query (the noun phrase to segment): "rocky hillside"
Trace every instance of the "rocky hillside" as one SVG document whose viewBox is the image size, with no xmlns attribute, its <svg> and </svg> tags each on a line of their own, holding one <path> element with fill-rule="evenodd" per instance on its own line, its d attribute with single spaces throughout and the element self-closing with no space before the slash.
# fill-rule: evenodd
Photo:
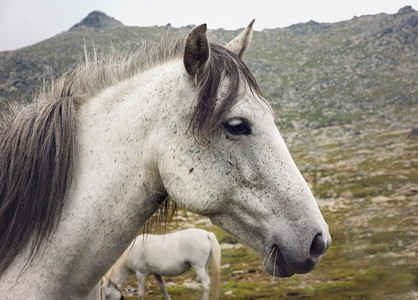
<svg viewBox="0 0 418 300">
<path fill-rule="evenodd" d="M 280 297 L 335 299 L 417 299 L 418 206 L 418 13 L 408 5 L 392 15 L 386 14 L 354 17 L 350 20 L 336 23 L 318 23 L 313 21 L 288 27 L 256 32 L 245 60 L 259 82 L 266 97 L 277 111 L 277 123 L 299 168 L 311 187 L 330 226 L 333 243 L 318 269 L 311 274 L 296 276 L 288 280 L 276 281 L 265 275 L 259 267 L 261 262 L 248 249 L 224 250 L 222 299 L 276 299 Z M 94 12 L 69 30 L 37 44 L 16 51 L 0 53 L 0 105 L 10 101 L 29 101 L 33 92 L 45 80 L 58 76 L 83 58 L 84 48 L 104 52 L 111 48 L 132 51 L 145 40 L 158 40 L 163 32 L 188 32 L 191 26 L 178 29 L 170 27 L 128 27 L 99 12 Z M 218 229 L 194 216 L 180 215 L 173 228 L 193 226 L 189 222 L 215 231 L 222 242 L 236 242 Z M 177 279 L 179 285 L 169 289 L 169 293 L 192 297 L 201 294 L 183 287 L 194 275 L 189 273 Z M 212 39 L 220 43 L 228 41 L 240 31 L 226 31 L 221 29 L 212 31 Z"/>
<path fill-rule="evenodd" d="M 295 122 L 300 122 L 294 118 L 295 111 L 309 121 L 318 123 L 311 126 L 320 126 L 334 119 L 336 109 L 343 117 L 347 112 L 371 110 L 377 102 L 380 106 L 389 101 L 410 102 L 417 93 L 416 80 L 416 69 L 409 67 L 417 64 L 417 58 L 418 14 L 412 7 L 404 7 L 395 15 L 384 14 L 369 16 L 356 17 L 351 20 L 337 23 L 317 23 L 313 21 L 303 24 L 298 24 L 285 28 L 255 32 L 254 40 L 246 57 L 247 61 L 263 88 L 265 95 Z M 67 31 L 32 46 L 9 52 L 0 52 L 0 97 L 7 100 L 30 99 L 30 95 L 42 80 L 57 76 L 83 58 L 84 44 L 90 50 L 93 46 L 100 51 L 110 47 L 133 50 L 144 40 L 156 40 L 165 30 L 179 31 L 168 26 L 143 28 L 123 26 L 120 22 L 96 10 Z M 222 42 L 235 35 L 234 31 L 214 30 L 213 35 L 215 41 Z"/>
</svg>

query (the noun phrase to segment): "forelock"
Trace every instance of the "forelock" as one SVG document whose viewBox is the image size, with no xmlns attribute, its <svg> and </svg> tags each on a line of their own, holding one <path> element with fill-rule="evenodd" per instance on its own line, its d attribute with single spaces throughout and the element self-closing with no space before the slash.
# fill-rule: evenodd
<svg viewBox="0 0 418 300">
<path fill-rule="evenodd" d="M 210 49 L 211 53 L 207 71 L 198 78 L 198 101 L 194 111 L 190 125 L 193 134 L 198 141 L 204 144 L 211 135 L 218 129 L 237 101 L 240 89 L 248 87 L 253 94 L 258 98 L 262 99 L 261 91 L 255 79 L 248 68 L 239 56 L 227 49 L 217 44 L 210 44 Z M 224 78 L 228 78 L 228 83 L 224 85 Z M 244 82 L 245 86 L 242 86 Z"/>
</svg>

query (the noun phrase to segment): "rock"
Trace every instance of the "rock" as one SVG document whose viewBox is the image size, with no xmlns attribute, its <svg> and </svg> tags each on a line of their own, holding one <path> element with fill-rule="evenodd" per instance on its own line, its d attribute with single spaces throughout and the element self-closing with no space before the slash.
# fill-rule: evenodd
<svg viewBox="0 0 418 300">
<path fill-rule="evenodd" d="M 405 6 L 404 7 L 399 9 L 398 13 L 395 14 L 395 16 L 402 16 L 407 14 L 411 14 L 415 13 L 415 9 L 411 8 L 413 7 L 409 5 Z"/>
<path fill-rule="evenodd" d="M 220 243 L 220 249 L 224 250 L 227 249 L 237 249 L 245 246 L 243 246 L 243 245 L 239 243 L 233 244 L 226 243 L 222 243 L 221 245 Z"/>
<path fill-rule="evenodd" d="M 416 27 L 418 24 L 418 16 L 414 15 L 413 15 L 401 22 L 400 26 L 401 28 L 409 26 L 412 27 Z"/>
<path fill-rule="evenodd" d="M 344 192 L 340 194 L 340 198 L 347 199 L 352 199 L 353 197 L 352 193 L 348 191 L 346 192 Z"/>
<path fill-rule="evenodd" d="M 291 128 L 297 131 L 300 130 L 300 126 L 298 122 L 294 120 L 293 119 L 290 123 L 290 128 Z"/>
<path fill-rule="evenodd" d="M 202 283 L 199 283 L 193 280 L 188 279 L 184 281 L 183 284 L 185 287 L 193 289 L 200 289 L 202 285 L 200 284 Z"/>
<path fill-rule="evenodd" d="M 418 138 L 418 128 L 415 128 L 411 129 L 411 130 L 407 137 L 409 139 Z"/>
<path fill-rule="evenodd" d="M 334 198 L 335 197 L 335 193 L 332 191 L 327 191 L 325 197 L 326 198 Z"/>
<path fill-rule="evenodd" d="M 410 183 L 412 184 L 407 184 L 403 186 L 403 187 L 399 189 L 399 194 L 402 195 L 414 195 L 418 194 L 418 185 L 414 184 Z"/>
<path fill-rule="evenodd" d="M 371 201 L 374 203 L 382 203 L 387 202 L 391 200 L 392 199 L 384 196 L 378 196 L 374 198 Z"/>
<path fill-rule="evenodd" d="M 179 286 L 173 282 L 165 282 L 165 286 L 168 287 L 174 287 Z"/>
<path fill-rule="evenodd" d="M 119 21 L 113 18 L 108 16 L 104 13 L 99 11 L 94 11 L 90 13 L 83 19 L 83 20 L 71 27 L 69 31 L 73 31 L 76 30 L 81 27 L 100 28 L 113 28 L 124 25 Z"/>
</svg>

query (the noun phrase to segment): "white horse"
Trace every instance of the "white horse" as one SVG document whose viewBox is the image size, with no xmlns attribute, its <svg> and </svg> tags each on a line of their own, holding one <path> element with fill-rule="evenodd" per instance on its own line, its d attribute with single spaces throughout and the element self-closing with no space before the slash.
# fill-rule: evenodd
<svg viewBox="0 0 418 300">
<path fill-rule="evenodd" d="M 168 194 L 178 204 L 192 212 L 207 216 L 217 225 L 262 254 L 265 271 L 273 275 L 282 277 L 312 271 L 331 243 L 328 227 L 307 184 L 295 165 L 275 124 L 271 109 L 262 96 L 256 81 L 241 58 L 250 42 L 252 23 L 225 47 L 207 42 L 206 23 L 191 30 L 186 39 L 165 40 L 161 46 L 141 51 L 130 59 L 116 57 L 105 62 L 93 60 L 63 78 L 31 105 L 19 112 L 11 107 L 12 113 L 0 122 L 0 292 L 1 299 L 98 299 L 100 295 L 100 281 L 104 274 L 119 258 L 144 224 L 158 209 Z"/>
<path fill-rule="evenodd" d="M 129 274 L 135 273 L 137 277 L 139 289 L 138 291 L 140 300 L 144 298 L 146 276 L 150 274 L 154 275 L 164 296 L 165 300 L 171 300 L 166 290 L 162 276 L 176 276 L 182 274 L 191 267 L 195 270 L 203 286 L 203 293 L 202 300 L 209 300 L 210 278 L 207 271 L 207 266 L 212 255 L 212 273 L 213 299 L 219 299 L 220 273 L 220 266 L 221 254 L 219 245 L 215 235 L 202 229 L 188 229 L 164 235 L 154 235 L 138 236 L 112 268 L 104 279 L 102 289 L 102 293 L 103 299 L 116 300 L 123 299 L 122 293 L 119 288 L 127 278 Z"/>
</svg>

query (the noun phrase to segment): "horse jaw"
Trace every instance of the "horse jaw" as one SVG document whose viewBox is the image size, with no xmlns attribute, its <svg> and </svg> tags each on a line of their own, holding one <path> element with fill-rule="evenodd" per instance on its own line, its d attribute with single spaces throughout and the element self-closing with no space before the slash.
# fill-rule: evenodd
<svg viewBox="0 0 418 300">
<path fill-rule="evenodd" d="M 212 222 L 240 240 L 262 256 L 263 263 L 263 267 L 268 274 L 278 277 L 289 277 L 295 274 L 302 274 L 312 271 L 319 263 L 324 252 L 329 248 L 331 241 L 327 226 L 321 215 L 314 214 L 314 216 L 309 217 L 303 217 L 302 225 L 297 222 L 291 222 L 285 217 L 278 214 L 268 214 L 268 210 L 273 211 L 277 209 L 277 207 L 264 207 L 262 213 L 264 221 L 259 221 L 255 214 L 250 214 L 242 211 L 234 213 L 227 209 L 220 213 L 214 214 L 209 216 Z M 324 238 L 317 242 L 321 244 L 321 250 L 314 253 L 313 241 L 319 232 Z M 258 205 L 262 206 L 263 199 L 256 199 Z"/>
</svg>

